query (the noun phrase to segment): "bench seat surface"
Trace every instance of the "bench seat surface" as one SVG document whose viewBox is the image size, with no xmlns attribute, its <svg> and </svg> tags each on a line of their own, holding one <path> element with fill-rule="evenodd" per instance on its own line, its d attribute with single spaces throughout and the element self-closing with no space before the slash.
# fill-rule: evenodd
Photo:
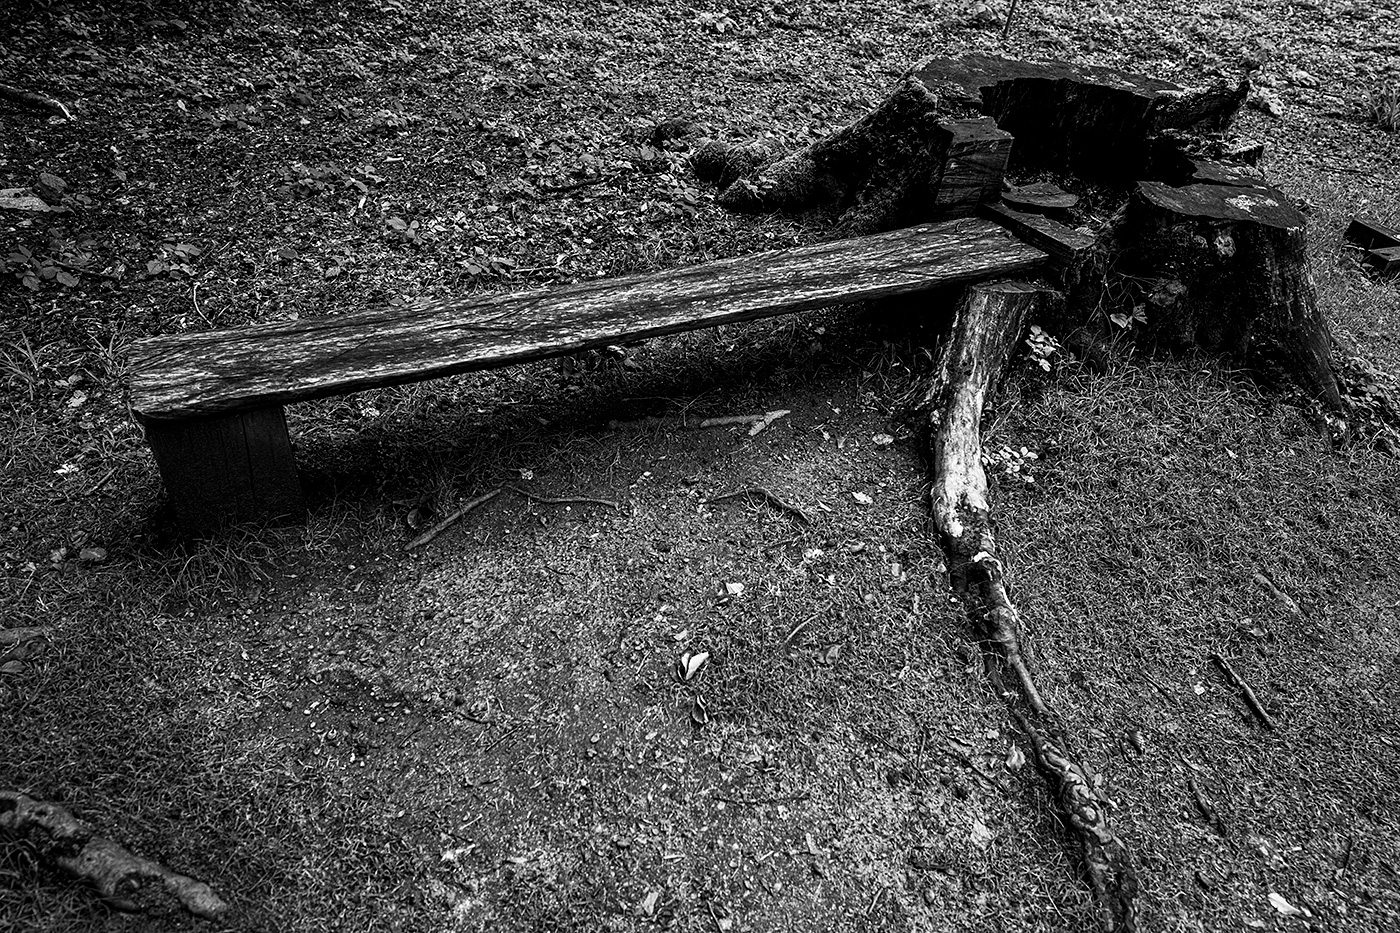
<svg viewBox="0 0 1400 933">
<path fill-rule="evenodd" d="M 481 295 L 410 310 L 384 308 L 325 318 L 148 338 L 134 344 L 130 368 L 133 411 L 145 422 L 180 420 L 260 408 L 535 360 L 615 343 L 843 303 L 917 292 L 952 283 L 1034 270 L 1046 262 L 1047 254 L 1012 237 L 996 224 L 978 217 L 905 228 L 877 235 L 730 258 L 701 265 L 524 292 Z"/>
</svg>

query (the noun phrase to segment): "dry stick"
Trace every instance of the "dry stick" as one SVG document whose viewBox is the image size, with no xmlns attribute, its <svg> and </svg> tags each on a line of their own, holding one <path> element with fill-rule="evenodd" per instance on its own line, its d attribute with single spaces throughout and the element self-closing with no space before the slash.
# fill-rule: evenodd
<svg viewBox="0 0 1400 933">
<path fill-rule="evenodd" d="M 1194 777 L 1188 776 L 1187 783 L 1197 809 L 1222 838 L 1227 835 L 1224 823 L 1210 801 L 1204 794 Z"/>
<path fill-rule="evenodd" d="M 1241 691 L 1247 704 L 1251 710 L 1260 721 L 1262 725 L 1271 730 L 1276 729 L 1276 723 L 1263 707 L 1251 686 L 1238 675 L 1226 659 L 1220 654 L 1216 652 L 1211 652 L 1208 657 L 1218 666 L 1229 682 Z"/>
<path fill-rule="evenodd" d="M 556 498 L 544 497 L 514 486 L 507 486 L 503 488 L 538 503 L 555 505 L 566 504 L 594 504 L 619 509 L 620 504 L 612 500 L 590 497 L 562 497 Z"/>
<path fill-rule="evenodd" d="M 1253 580 L 1267 591 L 1288 611 L 1295 616 L 1302 616 L 1301 609 L 1295 601 L 1276 586 L 1271 579 L 1261 572 L 1255 572 Z"/>
<path fill-rule="evenodd" d="M 411 541 L 405 546 L 405 550 L 413 550 L 430 542 L 450 526 L 475 509 L 498 496 L 504 489 L 498 488 L 474 499 L 433 526 L 427 531 Z"/>
<path fill-rule="evenodd" d="M 750 496 L 759 498 L 776 508 L 794 515 L 809 525 L 812 521 L 810 515 L 799 507 L 787 502 L 766 488 L 759 486 L 747 487 L 705 500 L 710 504 L 743 496 Z"/>
<path fill-rule="evenodd" d="M 60 114 L 69 120 L 74 120 L 73 116 L 66 106 L 58 101 L 41 94 L 25 90 L 5 84 L 0 84 L 0 97 L 34 109 L 46 110 Z"/>
<path fill-rule="evenodd" d="M 1014 791 L 1007 785 L 988 773 L 977 764 L 970 756 L 950 748 L 945 748 L 944 751 L 947 756 L 961 763 L 989 785 L 1000 792 L 1009 799 L 1015 799 Z"/>
<path fill-rule="evenodd" d="M 777 420 L 786 416 L 792 412 L 789 410 L 774 410 L 766 413 L 762 419 L 751 427 L 748 433 L 748 437 L 755 437 Z"/>
<path fill-rule="evenodd" d="M 164 866 L 134 854 L 116 843 L 97 834 L 94 828 L 60 805 L 33 799 L 16 791 L 0 790 L 0 831 L 29 841 L 34 844 L 43 860 L 93 884 L 101 895 L 119 909 L 131 911 L 159 911 L 171 898 L 190 914 L 208 919 L 217 919 L 228 911 L 228 906 L 207 884 L 172 871 Z"/>
<path fill-rule="evenodd" d="M 760 414 L 719 416 L 703 419 L 695 424 L 684 426 L 700 429 L 705 429 L 744 424 L 754 424 L 761 423 L 770 418 L 780 416 L 775 412 L 758 413 Z"/>
<path fill-rule="evenodd" d="M 1018 611 L 1008 595 L 991 527 L 986 478 L 981 461 L 981 421 L 985 402 L 997 385 L 1032 311 L 1055 299 L 1052 292 L 1012 281 L 971 286 L 955 311 L 951 329 L 940 350 L 934 377 L 918 407 L 925 422 L 933 480 L 929 503 L 960 593 L 968 604 L 981 607 L 986 633 L 1001 663 L 1014 677 L 1018 691 L 1005 690 L 995 666 L 989 674 L 1028 739 L 1038 768 L 1049 780 L 1057 802 L 1080 845 L 1085 870 L 1096 897 L 1101 925 L 1107 931 L 1132 931 L 1138 928 L 1137 878 L 1128 850 L 1108 825 L 1106 801 L 1072 753 L 1066 732 L 1041 697 L 1020 650 L 1021 625 Z M 1030 715 L 1016 708 L 1018 695 Z"/>
<path fill-rule="evenodd" d="M 1013 23 L 1018 7 L 1018 0 L 1011 0 L 1006 19 L 1002 32 L 1002 39 L 1004 40 L 1008 38 L 1012 28 Z"/>
</svg>

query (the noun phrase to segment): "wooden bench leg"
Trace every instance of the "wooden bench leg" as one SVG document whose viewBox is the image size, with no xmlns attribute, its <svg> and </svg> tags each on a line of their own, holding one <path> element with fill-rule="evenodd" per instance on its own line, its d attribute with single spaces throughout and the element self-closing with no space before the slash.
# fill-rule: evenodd
<svg viewBox="0 0 1400 933">
<path fill-rule="evenodd" d="M 227 525 L 253 521 L 304 521 L 305 508 L 283 409 L 278 406 L 220 416 L 172 422 L 149 422 L 144 427 L 182 530 L 191 535 L 205 535 Z"/>
</svg>

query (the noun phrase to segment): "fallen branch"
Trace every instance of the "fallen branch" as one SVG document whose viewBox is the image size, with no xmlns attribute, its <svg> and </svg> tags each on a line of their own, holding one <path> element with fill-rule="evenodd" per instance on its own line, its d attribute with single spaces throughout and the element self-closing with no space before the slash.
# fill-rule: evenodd
<svg viewBox="0 0 1400 933">
<path fill-rule="evenodd" d="M 805 523 L 810 524 L 812 520 L 811 516 L 801 508 L 786 501 L 766 488 L 759 486 L 754 486 L 741 489 L 714 497 L 706 500 L 707 505 L 739 497 L 751 497 L 758 498 L 772 506 L 795 516 Z"/>
<path fill-rule="evenodd" d="M 0 791 L 0 831 L 23 839 L 35 847 L 41 859 L 91 883 L 107 901 L 119 910 L 158 913 L 169 909 L 172 900 L 188 913 L 207 919 L 216 919 L 228 912 L 228 905 L 206 884 L 132 853 L 116 843 L 97 834 L 95 829 L 58 804 L 36 800 L 15 791 Z"/>
<path fill-rule="evenodd" d="M 995 389 L 1032 314 L 1047 311 L 1059 295 L 1047 289 L 1006 281 L 971 286 L 955 310 L 950 332 L 941 346 L 933 376 L 916 406 L 932 476 L 929 506 L 943 543 L 955 589 L 980 621 L 994 653 L 989 675 L 1029 741 L 1036 764 L 1049 781 L 1059 808 L 1080 847 L 1085 871 L 1099 905 L 1100 922 L 1105 930 L 1121 933 L 1138 929 L 1137 878 L 1128 850 L 1108 824 L 1109 805 L 1072 752 L 1067 732 L 1042 699 L 1021 649 L 1021 624 L 1018 611 L 1008 593 L 991 526 L 987 481 L 982 462 L 981 424 L 985 403 Z"/>
<path fill-rule="evenodd" d="M 47 111 L 62 115 L 65 119 L 74 120 L 73 115 L 65 105 L 58 101 L 45 95 L 25 90 L 5 84 L 0 84 L 0 98 L 34 109 Z"/>
<path fill-rule="evenodd" d="M 1276 723 L 1263 707 L 1251 686 L 1238 675 L 1225 657 L 1217 652 L 1211 652 L 1209 657 L 1219 668 L 1229 682 L 1241 691 L 1247 705 L 1265 728 L 1272 730 L 1276 729 Z"/>
<path fill-rule="evenodd" d="M 411 551 L 432 541 L 445 530 L 475 509 L 492 500 L 502 492 L 503 488 L 498 488 L 468 502 L 461 508 L 454 512 L 408 543 L 404 548 Z"/>
</svg>

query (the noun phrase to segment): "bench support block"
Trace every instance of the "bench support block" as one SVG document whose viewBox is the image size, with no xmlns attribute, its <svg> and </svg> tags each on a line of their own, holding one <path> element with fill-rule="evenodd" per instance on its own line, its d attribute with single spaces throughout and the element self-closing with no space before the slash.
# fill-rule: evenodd
<svg viewBox="0 0 1400 933">
<path fill-rule="evenodd" d="M 299 522 L 305 519 L 305 507 L 283 408 L 276 406 L 205 418 L 147 423 L 145 429 L 181 529 L 189 535 L 205 535 L 231 524 L 246 522 Z"/>
</svg>

